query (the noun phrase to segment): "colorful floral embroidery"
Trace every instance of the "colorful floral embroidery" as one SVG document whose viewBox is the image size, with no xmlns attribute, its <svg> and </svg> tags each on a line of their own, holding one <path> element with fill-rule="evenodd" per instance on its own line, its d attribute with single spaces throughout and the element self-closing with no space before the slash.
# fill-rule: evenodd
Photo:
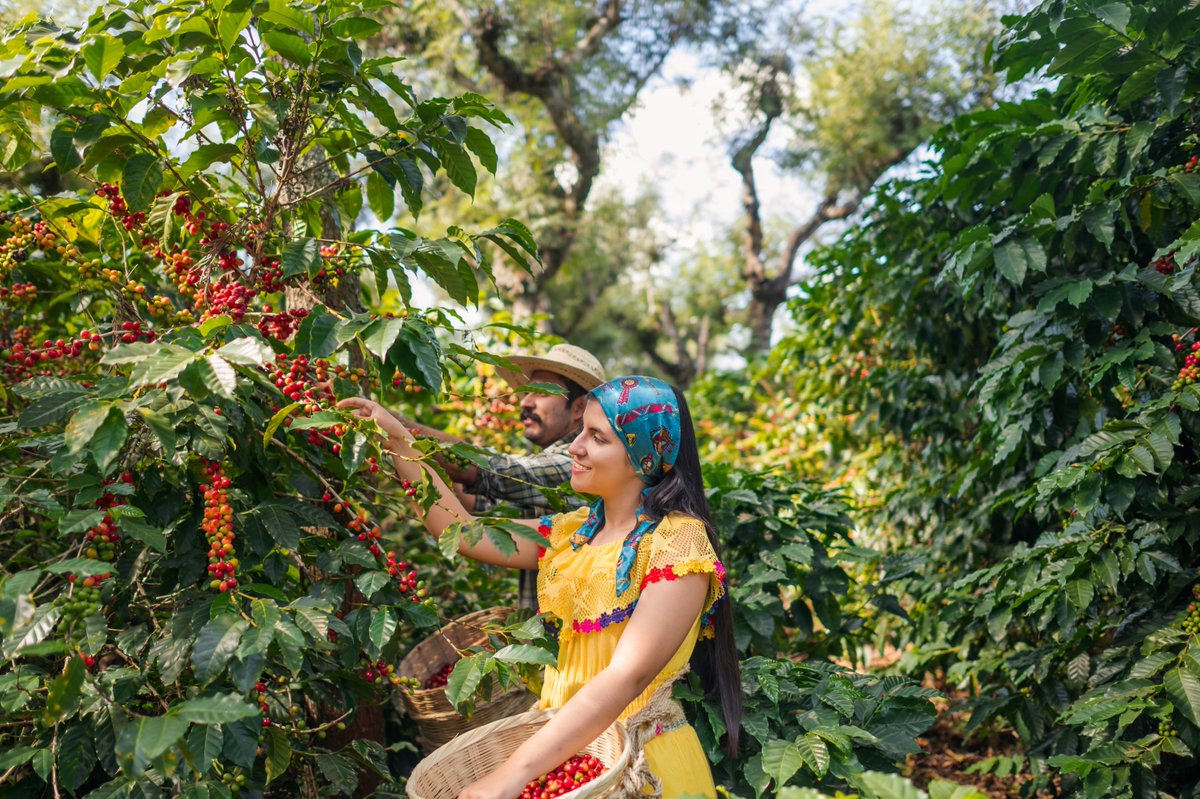
<svg viewBox="0 0 1200 799">
<path fill-rule="evenodd" d="M 543 538 L 549 541 L 552 531 L 552 516 L 546 515 L 540 518 L 540 522 L 537 531 Z M 546 552 L 546 546 L 538 546 L 538 559 L 542 559 Z"/>
<path fill-rule="evenodd" d="M 641 585 L 641 591 L 654 582 L 672 581 L 687 574 L 712 572 L 718 578 L 719 586 L 717 596 L 711 607 L 706 610 L 701 618 L 701 638 L 705 639 L 714 637 L 713 625 L 716 607 L 725 595 L 725 585 L 726 571 L 720 560 L 708 561 L 691 560 L 662 567 L 653 567 L 647 571 Z"/>
<path fill-rule="evenodd" d="M 624 607 L 602 613 L 599 617 L 592 619 L 576 620 L 572 622 L 572 630 L 577 633 L 589 633 L 598 632 L 609 626 L 627 621 L 632 615 L 637 603 L 636 599 L 634 602 Z"/>
</svg>

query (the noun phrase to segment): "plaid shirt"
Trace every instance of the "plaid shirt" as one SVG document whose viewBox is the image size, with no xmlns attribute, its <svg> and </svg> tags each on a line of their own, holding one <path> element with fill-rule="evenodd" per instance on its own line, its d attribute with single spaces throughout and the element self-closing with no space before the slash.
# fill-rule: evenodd
<svg viewBox="0 0 1200 799">
<path fill-rule="evenodd" d="M 491 512 L 501 500 L 511 504 L 525 517 L 536 517 L 552 511 L 538 487 L 555 488 L 570 480 L 572 458 L 566 450 L 579 433 L 573 433 L 533 455 L 496 455 L 490 459 L 488 469 L 480 469 L 477 482 L 465 490 L 477 497 L 474 513 L 483 514 Z M 587 503 L 577 497 L 571 496 L 566 498 L 571 507 L 580 507 Z"/>
</svg>

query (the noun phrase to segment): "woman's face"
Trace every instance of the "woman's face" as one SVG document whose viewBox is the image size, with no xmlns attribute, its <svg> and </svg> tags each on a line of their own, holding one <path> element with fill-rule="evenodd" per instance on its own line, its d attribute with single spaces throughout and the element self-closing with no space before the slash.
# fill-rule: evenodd
<svg viewBox="0 0 1200 799">
<path fill-rule="evenodd" d="M 583 429 L 579 436 L 573 441 L 568 450 L 573 459 L 571 485 L 574 490 L 584 493 L 603 496 L 609 495 L 640 481 L 630 463 L 626 449 L 611 426 L 598 401 L 588 401 L 583 416 Z"/>
</svg>

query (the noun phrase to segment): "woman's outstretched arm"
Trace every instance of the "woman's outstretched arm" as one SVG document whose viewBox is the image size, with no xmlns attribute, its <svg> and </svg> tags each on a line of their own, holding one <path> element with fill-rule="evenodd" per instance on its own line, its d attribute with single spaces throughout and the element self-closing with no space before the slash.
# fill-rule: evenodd
<svg viewBox="0 0 1200 799">
<path fill-rule="evenodd" d="M 701 612 L 708 591 L 709 577 L 704 574 L 691 574 L 672 580 L 651 584 L 642 593 L 635 611 L 622 634 L 609 665 L 585 685 L 542 728 L 523 744 L 498 768 L 459 793 L 458 799 L 516 799 L 529 781 L 547 773 L 578 752 L 597 737 L 646 689 L 679 649 Z"/>
<path fill-rule="evenodd" d="M 424 524 L 436 540 L 453 523 L 474 523 L 479 519 L 468 511 L 452 490 L 436 472 L 420 460 L 424 456 L 413 447 L 413 436 L 403 423 L 375 401 L 359 397 L 351 397 L 338 402 L 339 407 L 352 410 L 359 418 L 374 420 L 387 436 L 384 447 L 390 455 L 399 479 L 419 483 L 428 474 L 439 497 L 424 515 Z M 465 556 L 487 564 L 532 570 L 537 568 L 537 545 L 527 539 L 517 538 L 517 551 L 509 557 L 485 536 L 475 546 L 460 542 L 459 552 Z M 526 526 L 537 529 L 538 519 L 514 520 Z"/>
</svg>

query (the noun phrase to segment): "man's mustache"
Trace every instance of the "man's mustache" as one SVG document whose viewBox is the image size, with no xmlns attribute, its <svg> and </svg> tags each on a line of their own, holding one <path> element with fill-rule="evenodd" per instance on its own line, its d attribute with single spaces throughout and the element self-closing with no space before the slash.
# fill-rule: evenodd
<svg viewBox="0 0 1200 799">
<path fill-rule="evenodd" d="M 521 421 L 531 420 L 539 424 L 543 423 L 541 419 L 534 411 L 521 411 Z"/>
</svg>

